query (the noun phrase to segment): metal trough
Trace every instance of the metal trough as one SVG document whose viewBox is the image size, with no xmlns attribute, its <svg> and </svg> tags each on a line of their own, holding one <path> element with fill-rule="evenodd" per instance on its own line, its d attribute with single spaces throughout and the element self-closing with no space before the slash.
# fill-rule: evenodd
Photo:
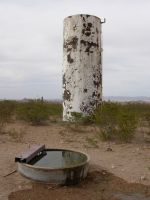
<svg viewBox="0 0 150 200">
<path fill-rule="evenodd" d="M 24 153 L 20 156 L 15 158 L 15 161 L 18 162 L 18 171 L 24 176 L 35 181 L 58 184 L 67 185 L 71 185 L 76 184 L 83 180 L 87 175 L 88 170 L 89 166 L 89 157 L 87 154 L 77 151 L 66 149 L 45 149 L 45 146 L 41 145 L 43 146 L 33 147 L 34 151 L 32 150 L 31 149 L 29 153 Z"/>
</svg>

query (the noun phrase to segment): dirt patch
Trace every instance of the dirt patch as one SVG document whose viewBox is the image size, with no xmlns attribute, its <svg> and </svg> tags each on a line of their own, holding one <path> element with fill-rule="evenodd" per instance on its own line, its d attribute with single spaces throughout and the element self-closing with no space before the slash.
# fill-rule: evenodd
<svg viewBox="0 0 150 200">
<path fill-rule="evenodd" d="M 128 183 L 122 179 L 113 175 L 113 174 L 108 172 L 105 170 L 99 169 L 98 167 L 94 167 L 89 173 L 88 177 L 83 182 L 78 185 L 68 187 L 64 187 L 51 185 L 47 185 L 35 183 L 32 184 L 32 188 L 13 192 L 9 195 L 9 200 L 38 200 L 36 199 L 45 200 L 65 200 L 69 199 L 74 200 L 81 200 L 79 199 L 86 200 L 150 200 L 150 186 L 146 186 L 141 184 L 134 184 Z"/>
<path fill-rule="evenodd" d="M 63 187 L 59 188 L 51 188 L 49 186 L 34 184 L 32 185 L 30 181 L 17 173 L 14 173 L 8 176 L 5 176 L 18 168 L 14 160 L 15 156 L 31 147 L 35 144 L 45 144 L 47 148 L 67 148 L 82 151 L 90 155 L 90 165 L 95 165 L 100 166 L 107 171 L 115 175 L 114 183 L 119 184 L 119 182 L 115 180 L 120 180 L 123 184 L 124 180 L 130 183 L 137 183 L 147 185 L 150 185 L 150 144 L 145 142 L 144 131 L 138 130 L 138 138 L 131 143 L 125 143 L 103 142 L 97 137 L 100 129 L 92 125 L 80 126 L 77 124 L 70 124 L 57 121 L 44 126 L 32 126 L 26 123 L 16 121 L 16 122 L 7 124 L 6 133 L 0 135 L 0 200 L 8 200 L 8 196 L 11 192 L 10 199 L 15 197 L 11 196 L 16 194 L 15 199 L 19 195 L 24 194 L 24 197 L 18 197 L 19 200 L 25 199 L 32 200 L 31 195 L 36 195 L 33 191 L 39 195 L 43 195 L 47 200 L 52 194 L 53 199 L 63 199 L 63 194 L 68 195 L 65 200 L 73 198 L 75 195 L 77 199 L 89 199 L 93 200 L 92 195 L 94 196 L 95 190 L 98 196 L 94 198 L 100 199 L 101 197 L 98 192 L 105 182 L 101 182 L 102 177 L 97 172 L 97 168 L 90 173 L 86 181 L 81 184 L 82 185 L 67 188 Z M 139 189 L 139 193 L 133 191 L 132 195 L 130 195 L 130 189 L 126 195 L 125 200 L 148 200 L 142 196 L 144 190 Z M 115 195 L 117 200 L 122 197 L 122 193 L 116 192 Z M 125 183 L 123 186 L 128 188 L 134 185 Z M 113 184 L 113 182 L 109 179 L 109 183 L 108 187 L 110 188 L 110 184 Z M 107 173 L 109 178 L 112 177 L 111 174 Z M 30 195 L 28 199 L 24 193 Z M 59 198 L 55 193 L 55 192 L 59 192 Z M 76 194 L 79 189 L 80 195 Z M 108 147 L 112 150 L 113 151 L 108 151 Z M 20 139 L 18 141 L 18 134 Z M 23 191 L 21 193 L 17 190 Z M 116 178 L 118 177 L 122 178 L 122 179 Z M 106 196 L 104 200 L 107 200 Z M 38 199 L 43 199 L 39 197 Z M 12 192 L 18 191 L 15 193 Z M 108 199 L 112 200 L 112 198 Z"/>
</svg>

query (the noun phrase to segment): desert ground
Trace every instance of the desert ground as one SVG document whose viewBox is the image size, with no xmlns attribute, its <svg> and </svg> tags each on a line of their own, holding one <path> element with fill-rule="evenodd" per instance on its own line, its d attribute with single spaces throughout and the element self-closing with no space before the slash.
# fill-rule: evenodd
<svg viewBox="0 0 150 200">
<path fill-rule="evenodd" d="M 7 124 L 5 133 L 0 135 L 0 200 L 33 200 L 37 199 L 46 200 L 66 200 L 68 199 L 97 200 L 150 200 L 150 135 L 145 134 L 145 128 L 141 127 L 137 129 L 135 138 L 131 143 L 113 142 L 104 142 L 97 138 L 98 127 L 95 125 L 80 125 L 68 123 L 63 123 L 60 118 L 59 120 L 52 120 L 47 125 L 41 126 L 33 126 L 28 123 L 16 120 Z M 90 158 L 90 169 L 87 178 L 78 185 L 66 187 L 55 185 L 36 183 L 29 180 L 21 176 L 17 171 L 17 164 L 14 162 L 15 156 L 32 147 L 35 144 L 45 144 L 47 148 L 69 148 L 82 151 L 89 154 Z"/>
</svg>

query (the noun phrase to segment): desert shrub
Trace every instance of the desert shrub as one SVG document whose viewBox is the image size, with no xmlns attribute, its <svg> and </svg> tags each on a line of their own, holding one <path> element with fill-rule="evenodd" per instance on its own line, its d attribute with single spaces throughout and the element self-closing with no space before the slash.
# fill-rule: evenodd
<svg viewBox="0 0 150 200">
<path fill-rule="evenodd" d="M 118 115 L 118 106 L 117 102 L 116 104 L 108 102 L 108 103 L 105 102 L 97 108 L 94 114 L 94 123 L 96 123 L 99 127 L 100 125 L 101 130 L 99 136 L 102 140 L 106 141 L 108 140 L 112 140 L 116 132 L 116 127 Z"/>
<path fill-rule="evenodd" d="M 150 126 L 150 103 L 134 102 L 130 102 L 124 106 L 128 107 L 128 109 L 135 113 L 137 117 L 141 122 L 141 123 L 145 124 L 146 121 Z"/>
<path fill-rule="evenodd" d="M 24 103 L 20 103 L 20 106 L 19 104 L 16 114 L 17 112 L 17 118 L 23 120 L 24 120 L 31 123 L 33 125 L 41 125 L 45 123 L 49 118 L 49 110 L 47 104 L 42 101 L 38 100 L 31 100 L 28 102 Z"/>
<path fill-rule="evenodd" d="M 63 108 L 62 110 L 62 104 L 58 102 L 44 102 L 44 104 L 46 104 L 48 111 L 51 117 L 52 116 L 57 116 L 61 117 L 62 116 L 62 112 Z"/>
<path fill-rule="evenodd" d="M 72 117 L 71 120 L 73 120 L 75 122 L 81 122 L 83 118 L 83 114 L 79 112 L 71 112 Z"/>
<path fill-rule="evenodd" d="M 29 122 L 33 125 L 41 125 L 45 123 L 49 118 L 51 116 L 61 117 L 62 115 L 62 107 L 61 103 L 53 102 L 47 102 L 40 99 L 36 100 L 29 100 L 28 102 L 22 103 L 23 102 L 18 103 L 18 107 L 16 112 L 17 118 L 18 119 L 20 119 Z"/>
<path fill-rule="evenodd" d="M 94 122 L 98 125 L 99 125 L 101 129 L 100 134 L 101 139 L 104 140 L 121 140 L 127 142 L 131 140 L 133 138 L 137 124 L 137 121 L 136 112 L 129 107 L 128 104 L 123 105 L 123 104 L 118 103 L 104 102 L 102 106 L 98 107 L 94 114 Z"/>
<path fill-rule="evenodd" d="M 71 114 L 73 118 L 71 118 L 71 122 L 72 121 L 75 123 L 79 123 L 85 125 L 93 123 L 93 115 L 85 116 L 81 113 L 79 112 L 72 112 Z"/>
<path fill-rule="evenodd" d="M 16 102 L 15 101 L 3 100 L 5 101 L 0 101 L 0 132 L 2 132 L 4 128 L 4 127 L 8 121 L 9 122 L 12 118 L 12 117 L 14 114 L 16 106 Z"/>
<path fill-rule="evenodd" d="M 14 140 L 12 141 L 19 142 L 23 142 L 23 138 L 26 133 L 24 129 L 21 129 L 17 130 L 13 128 L 14 129 L 12 129 L 8 131 L 7 130 L 7 134 Z"/>
<path fill-rule="evenodd" d="M 118 120 L 117 128 L 118 127 L 116 130 L 116 134 L 117 138 L 123 141 L 128 142 L 134 137 L 136 126 L 137 128 L 137 119 L 135 115 L 132 111 L 122 109 L 124 110 L 121 112 L 120 113 Z"/>
<path fill-rule="evenodd" d="M 96 138 L 86 137 L 86 141 L 91 147 L 98 148 L 99 146 L 98 147 L 98 142 Z"/>
</svg>

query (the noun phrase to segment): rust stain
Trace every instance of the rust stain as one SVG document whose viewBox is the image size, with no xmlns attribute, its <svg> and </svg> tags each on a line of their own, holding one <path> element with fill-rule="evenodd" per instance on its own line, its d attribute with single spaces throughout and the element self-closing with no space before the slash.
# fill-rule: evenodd
<svg viewBox="0 0 150 200">
<path fill-rule="evenodd" d="M 84 112 L 88 112 L 88 106 L 86 105 L 81 105 L 80 108 L 81 111 Z"/>
<path fill-rule="evenodd" d="M 87 52 L 89 56 L 89 53 L 93 53 L 93 51 L 91 51 L 91 49 L 92 47 L 97 48 L 100 46 L 96 43 L 83 40 L 81 40 L 80 43 L 84 45 L 85 47 L 86 45 L 86 49 L 85 52 Z"/>
<path fill-rule="evenodd" d="M 63 98 L 65 100 L 70 101 L 71 99 L 71 94 L 69 90 L 65 89 L 64 91 Z"/>
<path fill-rule="evenodd" d="M 70 64 L 74 62 L 73 58 L 71 58 L 71 53 L 72 49 L 76 49 L 78 44 L 78 39 L 75 35 L 75 37 L 71 38 L 71 40 L 67 40 L 66 43 L 64 40 L 64 49 L 66 49 L 69 54 L 67 56 L 67 60 Z"/>
<path fill-rule="evenodd" d="M 85 23 L 85 18 L 83 16 L 83 20 Z"/>
<path fill-rule="evenodd" d="M 99 81 L 94 80 L 93 82 L 94 86 L 98 88 L 100 85 L 100 81 L 98 80 Z"/>
<path fill-rule="evenodd" d="M 97 36 L 97 45 L 99 43 L 98 38 Z"/>
<path fill-rule="evenodd" d="M 74 32 L 77 28 L 77 26 L 75 24 L 73 27 Z"/>
<path fill-rule="evenodd" d="M 83 23 L 84 28 L 82 30 L 82 34 L 87 35 L 85 36 L 90 36 L 91 34 L 92 23 Z"/>
<path fill-rule="evenodd" d="M 87 93 L 87 89 L 86 88 L 82 91 L 85 93 Z"/>
<path fill-rule="evenodd" d="M 102 53 L 100 51 L 100 58 L 99 56 L 100 60 L 99 58 L 99 64 L 102 64 L 102 60 L 101 59 Z"/>
<path fill-rule="evenodd" d="M 84 169 L 83 166 L 78 166 L 80 167 L 75 168 L 72 170 L 73 169 L 68 169 L 66 175 L 67 179 L 66 177 L 65 185 L 68 185 L 66 186 L 71 185 L 75 185 L 79 183 L 82 179 L 83 173 L 84 173 Z"/>
<path fill-rule="evenodd" d="M 97 96 L 98 96 L 99 99 L 100 97 L 100 93 L 99 92 Z"/>
<path fill-rule="evenodd" d="M 76 37 L 72 38 L 72 40 L 70 42 L 70 46 L 71 44 L 74 49 L 78 48 L 77 47 L 78 42 L 78 38 Z"/>
<path fill-rule="evenodd" d="M 96 76 L 94 73 L 93 75 L 94 79 Z"/>
<path fill-rule="evenodd" d="M 90 101 L 90 105 L 94 107 L 95 103 L 95 101 Z"/>
<path fill-rule="evenodd" d="M 63 92 L 64 105 L 65 107 L 65 100 L 70 101 L 71 99 L 71 95 L 70 91 L 66 89 L 66 81 L 68 83 L 66 80 L 65 73 L 63 76 L 63 82 L 64 94 Z"/>
<path fill-rule="evenodd" d="M 96 28 L 97 35 L 99 33 L 98 28 Z"/>
<path fill-rule="evenodd" d="M 67 60 L 70 64 L 74 62 L 74 60 L 72 59 L 70 54 L 67 55 Z"/>
<path fill-rule="evenodd" d="M 71 40 L 64 41 L 64 48 L 68 50 L 66 51 L 71 51 L 72 49 L 76 49 L 77 47 L 78 42 L 78 38 L 76 36 L 72 38 L 71 39 Z"/>
<path fill-rule="evenodd" d="M 63 76 L 63 85 L 67 84 L 66 83 L 65 73 Z"/>
<path fill-rule="evenodd" d="M 92 95 L 93 99 L 95 97 L 97 97 L 97 96 L 96 92 L 93 92 Z"/>
</svg>

